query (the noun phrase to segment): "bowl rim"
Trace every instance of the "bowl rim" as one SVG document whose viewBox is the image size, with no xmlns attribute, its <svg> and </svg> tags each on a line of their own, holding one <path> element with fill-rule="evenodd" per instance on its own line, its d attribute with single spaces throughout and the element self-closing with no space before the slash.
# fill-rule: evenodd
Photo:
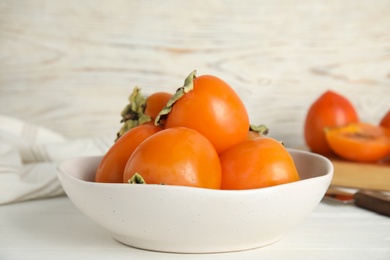
<svg viewBox="0 0 390 260">
<path fill-rule="evenodd" d="M 334 167 L 331 161 L 327 158 L 325 156 L 308 151 L 297 149 L 287 148 L 288 152 L 298 153 L 308 155 L 322 160 L 326 166 L 327 170 L 324 174 L 308 178 L 298 180 L 298 181 L 265 187 L 252 189 L 234 190 L 228 190 L 214 189 L 198 187 L 185 186 L 173 185 L 160 185 L 156 184 L 140 185 L 129 185 L 126 183 L 99 183 L 91 181 L 84 180 L 76 177 L 62 169 L 64 165 L 68 164 L 73 161 L 77 161 L 89 159 L 93 160 L 104 157 L 102 155 L 94 156 L 84 156 L 72 157 L 62 161 L 57 166 L 57 176 L 65 175 L 67 178 L 71 179 L 77 183 L 90 186 L 103 187 L 121 189 L 132 187 L 131 189 L 164 189 L 175 190 L 179 191 L 184 190 L 188 191 L 214 193 L 218 194 L 255 193 L 261 191 L 270 191 L 281 188 L 286 186 L 301 185 L 304 183 L 314 181 L 320 179 L 329 179 L 329 183 L 332 178 L 334 171 Z"/>
</svg>

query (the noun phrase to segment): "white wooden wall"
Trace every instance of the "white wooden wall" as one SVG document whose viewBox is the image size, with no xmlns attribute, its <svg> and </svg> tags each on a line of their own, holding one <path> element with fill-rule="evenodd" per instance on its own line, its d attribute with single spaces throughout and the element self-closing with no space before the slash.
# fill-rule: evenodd
<svg viewBox="0 0 390 260">
<path fill-rule="evenodd" d="M 362 120 L 376 123 L 390 107 L 390 1 L 384 0 L 365 1 L 333 0 L 328 1 L 204 0 L 127 1 L 57 0 L 0 0 L 0 114 L 11 116 L 53 129 L 70 138 L 93 137 L 115 134 L 119 127 L 120 112 L 127 102 L 127 97 L 135 85 L 140 86 L 145 94 L 160 90 L 173 91 L 180 86 L 187 75 L 194 69 L 200 74 L 213 74 L 227 81 L 238 93 L 246 104 L 253 123 L 263 123 L 269 126 L 271 136 L 282 140 L 290 147 L 303 145 L 303 124 L 306 112 L 311 103 L 325 90 L 332 89 L 348 97 L 355 105 Z"/>
</svg>

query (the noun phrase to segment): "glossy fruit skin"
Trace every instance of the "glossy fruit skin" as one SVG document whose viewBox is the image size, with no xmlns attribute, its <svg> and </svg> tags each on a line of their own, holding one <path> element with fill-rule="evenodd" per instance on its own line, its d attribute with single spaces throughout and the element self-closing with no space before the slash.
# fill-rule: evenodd
<svg viewBox="0 0 390 260">
<path fill-rule="evenodd" d="M 259 137 L 244 141 L 232 147 L 220 154 L 220 158 L 222 170 L 222 176 L 221 189 L 232 190 L 253 189 L 267 187 L 291 182 L 298 181 L 300 178 L 292 158 L 288 152 L 282 144 L 274 139 L 269 137 Z"/>
<path fill-rule="evenodd" d="M 140 174 L 147 184 L 157 184 L 187 186 L 203 188 L 219 189 L 221 181 L 221 168 L 218 155 L 212 144 L 202 135 L 196 131 L 185 127 L 177 127 L 165 129 L 147 139 L 136 149 L 126 165 L 124 173 L 123 182 L 128 183 L 129 179 L 136 173 Z"/>
<path fill-rule="evenodd" d="M 162 130 L 163 129 L 161 126 L 157 126 L 150 124 L 144 124 L 131 129 L 122 136 L 114 143 L 103 157 L 97 169 L 95 177 L 95 182 L 112 183 L 123 183 L 123 175 L 126 164 L 131 155 L 138 146 L 140 144 L 149 137 Z"/>
<path fill-rule="evenodd" d="M 390 155 L 390 129 L 366 123 L 356 123 L 354 124 L 350 124 L 344 127 L 332 128 L 326 130 L 326 137 L 329 144 L 333 151 L 340 157 L 351 161 L 360 162 L 376 162 Z"/>
<path fill-rule="evenodd" d="M 225 82 L 217 77 L 209 75 L 203 75 L 194 79 L 194 89 L 183 95 L 173 106 L 167 117 L 165 125 L 166 128 L 184 126 L 196 130 L 209 139 L 214 146 L 218 153 L 220 153 L 230 147 L 246 139 L 248 134 L 249 124 L 249 118 L 246 108 L 241 100 L 234 90 Z"/>
<path fill-rule="evenodd" d="M 332 154 L 332 151 L 328 144 L 325 136 L 324 129 L 328 127 L 337 127 L 344 126 L 350 123 L 354 123 L 359 121 L 357 113 L 355 109 L 348 99 L 332 91 L 327 91 L 318 98 L 310 107 L 306 116 L 304 130 L 304 137 L 307 145 L 310 149 L 313 152 L 325 155 Z"/>
<path fill-rule="evenodd" d="M 380 126 L 388 128 L 390 128 L 390 109 L 383 117 L 380 122 Z"/>
<path fill-rule="evenodd" d="M 155 92 L 150 95 L 146 98 L 146 102 L 144 112 L 145 115 L 150 116 L 152 121 L 154 121 L 156 117 L 161 110 L 172 96 L 172 94 L 165 92 Z"/>
</svg>

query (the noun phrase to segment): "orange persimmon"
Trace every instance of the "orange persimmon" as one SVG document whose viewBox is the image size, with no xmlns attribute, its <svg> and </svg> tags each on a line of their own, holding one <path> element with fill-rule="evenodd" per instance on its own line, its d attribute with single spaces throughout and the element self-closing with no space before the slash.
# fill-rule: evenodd
<svg viewBox="0 0 390 260">
<path fill-rule="evenodd" d="M 336 154 L 342 158 L 352 161 L 361 162 L 376 162 L 390 155 L 390 129 L 383 127 L 361 122 L 362 123 L 353 123 L 343 127 L 327 128 L 325 131 L 326 138 L 329 145 L 334 152 Z"/>
<path fill-rule="evenodd" d="M 207 138 L 213 145 L 219 154 L 230 147 L 247 139 L 249 124 L 249 117 L 245 105 L 238 95 L 231 86 L 221 79 L 211 75 L 203 75 L 196 78 L 194 70 L 186 79 L 183 87 L 178 90 L 171 101 L 160 113 L 156 120 L 158 124 L 166 116 L 165 128 L 178 127 L 187 127 L 196 130 Z"/>
<path fill-rule="evenodd" d="M 390 128 L 390 109 L 383 117 L 380 122 L 380 126 L 381 126 L 385 127 Z"/>
<path fill-rule="evenodd" d="M 304 128 L 304 137 L 307 145 L 311 151 L 319 154 L 328 155 L 332 153 L 332 151 L 326 139 L 324 132 L 324 128 L 331 127 L 341 127 L 351 123 L 355 123 L 359 122 L 358 116 L 357 112 L 351 102 L 345 97 L 333 91 L 326 91 L 311 105 L 306 116 Z"/>
<path fill-rule="evenodd" d="M 163 92 L 155 92 L 148 96 L 145 103 L 144 114 L 151 117 L 151 121 L 154 121 L 156 117 L 172 96 L 172 94 L 171 93 Z"/>
<path fill-rule="evenodd" d="M 222 171 L 222 176 L 221 189 L 228 190 L 234 190 L 253 189 L 273 186 L 300 180 L 294 161 L 286 148 L 278 141 L 272 138 L 266 137 L 258 137 L 246 140 L 226 150 L 220 155 L 220 159 Z"/>
<path fill-rule="evenodd" d="M 123 179 L 123 183 L 138 183 L 137 178 L 141 177 L 146 184 L 157 184 L 186 186 L 215 189 L 220 189 L 221 181 L 221 167 L 218 155 L 215 149 L 209 140 L 198 132 L 192 129 L 183 127 L 173 127 L 158 132 L 141 143 L 128 160 L 124 170 Z"/>
<path fill-rule="evenodd" d="M 95 182 L 112 183 L 121 183 L 123 180 L 123 175 L 126 164 L 128 160 L 132 154 L 141 143 L 149 137 L 164 129 L 160 126 L 156 126 L 148 124 L 142 124 L 144 125 L 137 126 L 131 129 L 122 135 L 110 148 L 104 156 L 101 161 L 97 169 L 95 177 Z"/>
</svg>

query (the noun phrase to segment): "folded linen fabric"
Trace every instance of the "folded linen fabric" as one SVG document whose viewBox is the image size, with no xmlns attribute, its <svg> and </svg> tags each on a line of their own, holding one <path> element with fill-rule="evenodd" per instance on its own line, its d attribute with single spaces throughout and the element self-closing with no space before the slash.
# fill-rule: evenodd
<svg viewBox="0 0 390 260">
<path fill-rule="evenodd" d="M 43 127 L 38 126 L 10 117 L 0 115 L 0 205 L 35 199 L 40 199 L 63 195 L 65 194 L 57 177 L 57 166 L 59 162 L 68 158 L 78 156 L 86 156 L 103 155 L 113 143 L 113 138 L 109 137 L 69 140 L 60 134 Z"/>
</svg>

